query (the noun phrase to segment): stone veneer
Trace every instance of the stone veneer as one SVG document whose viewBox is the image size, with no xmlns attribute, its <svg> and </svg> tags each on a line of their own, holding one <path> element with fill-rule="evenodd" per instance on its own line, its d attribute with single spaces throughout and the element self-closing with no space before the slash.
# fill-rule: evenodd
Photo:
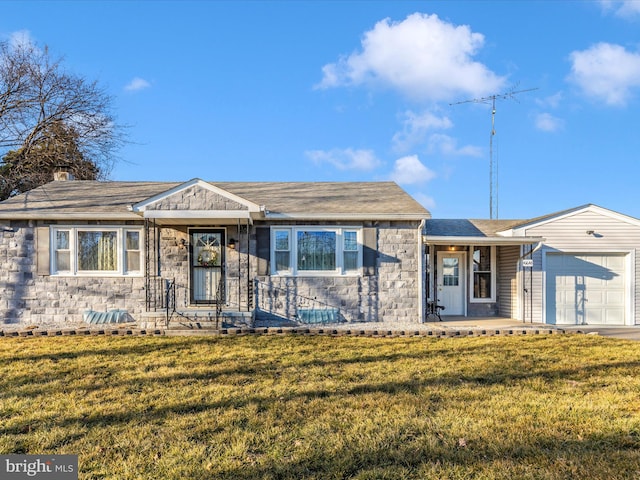
<svg viewBox="0 0 640 480">
<path fill-rule="evenodd" d="M 247 207 L 227 197 L 205 189 L 198 186 L 191 186 L 150 205 L 146 207 L 149 210 L 247 210 Z"/>
<path fill-rule="evenodd" d="M 297 307 L 316 309 L 335 307 L 340 309 L 340 313 L 346 322 L 419 322 L 421 318 L 419 298 L 420 292 L 418 250 L 418 224 L 393 224 L 381 221 L 377 228 L 377 238 L 378 256 L 375 275 L 367 276 L 288 277 L 268 276 L 259 277 L 261 288 L 258 289 L 258 308 L 283 317 L 290 317 L 296 314 Z"/>
<path fill-rule="evenodd" d="M 19 323 L 36 325 L 47 323 L 63 324 L 82 321 L 84 310 L 106 311 L 116 309 L 125 309 L 134 317 L 145 310 L 145 280 L 143 276 L 113 277 L 83 277 L 38 275 L 36 267 L 36 230 L 34 222 L 15 222 L 0 225 L 0 323 Z"/>
<path fill-rule="evenodd" d="M 225 308 L 240 311 L 253 310 L 254 279 L 258 278 L 262 285 L 277 287 L 282 294 L 265 298 L 265 290 L 258 290 L 260 302 L 268 302 L 272 306 L 280 305 L 280 314 L 295 314 L 296 294 L 312 300 L 308 305 L 314 308 L 314 301 L 338 307 L 346 321 L 355 322 L 385 321 L 390 323 L 421 320 L 419 297 L 421 296 L 419 277 L 425 273 L 419 271 L 419 235 L 417 222 L 398 223 L 380 222 L 377 228 L 378 259 L 375 276 L 288 277 L 266 276 L 258 277 L 255 228 L 244 226 L 226 226 L 227 237 L 236 239 L 236 249 L 226 248 L 227 295 Z M 145 277 L 73 277 L 38 275 L 36 267 L 36 225 L 32 222 L 12 222 L 0 225 L 0 323 L 44 324 L 49 323 L 63 324 L 81 321 L 84 310 L 108 311 L 114 309 L 126 309 L 137 321 L 146 310 Z M 189 261 L 188 248 L 182 247 L 181 240 L 189 241 L 188 226 L 159 228 L 160 260 L 160 278 L 176 280 L 176 310 L 189 309 Z"/>
</svg>

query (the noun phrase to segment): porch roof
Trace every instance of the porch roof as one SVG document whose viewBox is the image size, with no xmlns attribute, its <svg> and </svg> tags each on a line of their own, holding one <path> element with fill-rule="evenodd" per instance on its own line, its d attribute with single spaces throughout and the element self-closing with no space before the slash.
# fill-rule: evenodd
<svg viewBox="0 0 640 480">
<path fill-rule="evenodd" d="M 534 244 L 545 240 L 544 238 L 535 236 L 513 236 L 513 229 L 524 222 L 523 220 L 488 220 L 466 219 L 428 219 L 425 225 L 425 234 L 423 238 L 424 243 L 432 245 L 519 245 Z"/>
</svg>

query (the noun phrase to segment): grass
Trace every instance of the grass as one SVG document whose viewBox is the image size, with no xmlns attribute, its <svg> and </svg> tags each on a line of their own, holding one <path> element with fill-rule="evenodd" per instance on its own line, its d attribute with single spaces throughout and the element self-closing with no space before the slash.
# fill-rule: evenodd
<svg viewBox="0 0 640 480">
<path fill-rule="evenodd" d="M 441 339 L 262 336 L 231 338 L 191 337 L 95 337 L 9 338 L 0 340 L 0 454 L 23 453 L 79 454 L 80 479 L 607 479 L 640 478 L 640 343 L 580 335 L 554 335 L 525 337 Z"/>
</svg>

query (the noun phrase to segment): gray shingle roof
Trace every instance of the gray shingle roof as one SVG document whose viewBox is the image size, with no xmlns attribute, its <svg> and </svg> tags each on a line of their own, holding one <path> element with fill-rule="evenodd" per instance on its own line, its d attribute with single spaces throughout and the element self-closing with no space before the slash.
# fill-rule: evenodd
<svg viewBox="0 0 640 480">
<path fill-rule="evenodd" d="M 472 237 L 493 237 L 498 235 L 496 233 L 510 229 L 522 223 L 524 220 L 492 220 L 470 219 L 429 219 L 426 223 L 425 230 L 427 236 L 449 236 Z"/>
<path fill-rule="evenodd" d="M 397 216 L 412 215 L 429 218 L 429 212 L 394 182 L 209 182 L 215 186 L 259 205 L 264 205 L 269 212 L 307 214 L 325 214 L 329 215 L 352 214 Z M 86 215 L 86 217 L 105 215 L 131 217 L 136 215 L 129 211 L 129 206 L 179 186 L 183 182 L 106 182 L 73 180 L 52 182 L 0 203 L 0 219 L 57 217 Z"/>
</svg>

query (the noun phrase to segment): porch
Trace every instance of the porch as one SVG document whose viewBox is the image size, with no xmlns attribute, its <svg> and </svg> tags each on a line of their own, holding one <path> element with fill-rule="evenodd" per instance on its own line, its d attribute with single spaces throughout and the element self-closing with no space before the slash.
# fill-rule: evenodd
<svg viewBox="0 0 640 480">
<path fill-rule="evenodd" d="M 460 319 L 476 319 L 483 322 L 512 323 L 511 319 L 521 324 L 532 319 L 532 301 L 539 292 L 533 291 L 531 262 L 532 254 L 544 239 L 540 237 L 514 236 L 508 234 L 508 229 L 518 222 L 513 220 L 439 220 L 429 219 L 426 224 L 423 241 L 426 246 L 426 303 L 441 314 L 443 320 Z M 431 314 L 429 320 L 438 319 Z"/>
<path fill-rule="evenodd" d="M 446 328 L 459 329 L 473 328 L 490 329 L 519 328 L 545 328 L 550 326 L 543 323 L 538 323 L 505 317 L 483 317 L 461 316 L 447 316 L 443 315 L 441 321 L 431 315 L 425 323 L 441 326 Z"/>
</svg>

